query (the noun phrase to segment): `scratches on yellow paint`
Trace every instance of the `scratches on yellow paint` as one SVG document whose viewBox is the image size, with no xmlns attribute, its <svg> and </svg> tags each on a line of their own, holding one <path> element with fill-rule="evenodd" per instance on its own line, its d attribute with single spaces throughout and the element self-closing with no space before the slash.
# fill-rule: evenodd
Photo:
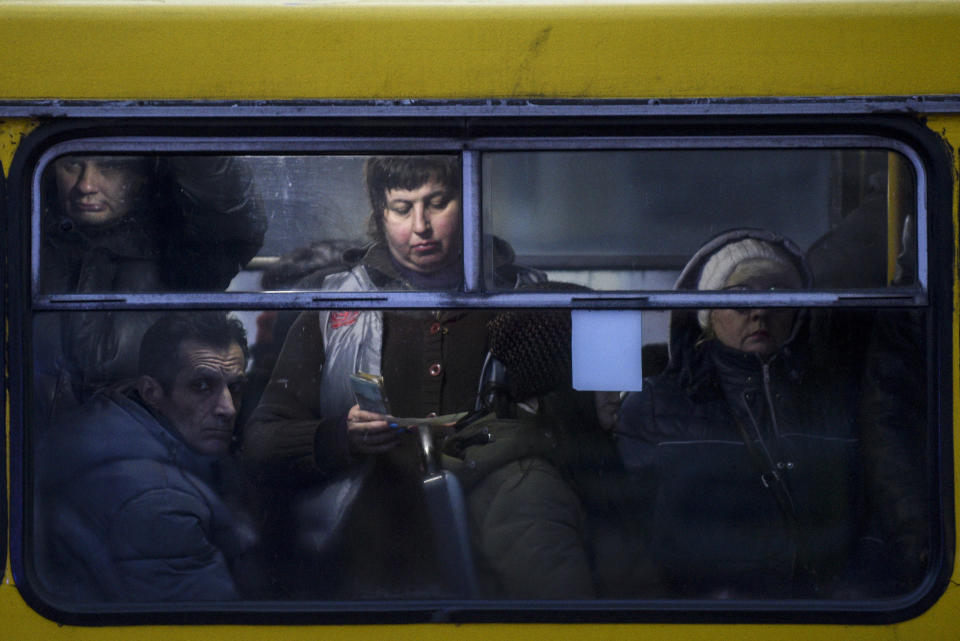
<svg viewBox="0 0 960 641">
<path fill-rule="evenodd" d="M 520 88 L 525 84 L 530 68 L 534 62 L 541 54 L 553 30 L 553 26 L 547 26 L 539 31 L 536 36 L 527 48 L 527 51 L 517 70 L 516 79 L 513 88 L 513 94 L 516 95 L 520 93 Z"/>
<path fill-rule="evenodd" d="M 0 168 L 4 177 L 8 176 L 13 156 L 23 137 L 35 129 L 41 123 L 37 120 L 31 119 L 4 119 L 0 121 Z"/>
<path fill-rule="evenodd" d="M 548 39 L 552 30 L 552 27 L 546 27 L 540 31 L 528 49 L 529 53 L 535 56 Z"/>
</svg>

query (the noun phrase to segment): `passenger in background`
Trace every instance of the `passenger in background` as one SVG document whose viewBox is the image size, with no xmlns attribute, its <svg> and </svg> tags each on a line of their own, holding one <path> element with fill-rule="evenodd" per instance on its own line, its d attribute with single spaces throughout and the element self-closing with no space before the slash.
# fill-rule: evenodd
<svg viewBox="0 0 960 641">
<path fill-rule="evenodd" d="M 867 465 L 871 506 L 878 519 L 883 539 L 888 542 L 890 567 L 896 590 L 905 593 L 917 588 L 931 568 L 933 509 L 935 502 L 930 499 L 930 472 L 928 468 L 930 439 L 927 412 L 927 348 L 922 327 L 923 316 L 914 310 L 890 310 L 881 314 L 874 324 L 867 350 L 862 398 L 858 417 Z"/>
<path fill-rule="evenodd" d="M 261 247 L 267 223 L 247 166 L 231 158 L 202 156 L 165 157 L 72 155 L 57 159 L 45 174 L 39 292 L 49 294 L 222 290 Z M 37 338 L 36 381 L 41 415 L 48 419 L 79 404 L 100 387 L 134 376 L 140 339 L 156 315 L 95 311 L 41 317 L 34 333 Z"/>
<path fill-rule="evenodd" d="M 282 256 L 265 270 L 260 279 L 261 289 L 265 291 L 314 289 L 320 286 L 326 275 L 344 270 L 346 266 L 343 256 L 344 252 L 357 246 L 357 242 L 341 239 L 324 239 L 296 249 Z M 237 425 L 243 426 L 258 403 L 275 365 L 287 333 L 299 314 L 294 310 L 268 310 L 257 315 L 255 341 L 250 348 L 252 361 L 244 391 L 243 409 Z"/>
<path fill-rule="evenodd" d="M 478 566 L 487 596 L 494 598 L 551 599 L 594 598 L 597 594 L 592 549 L 594 529 L 609 517 L 598 491 L 620 467 L 613 441 L 599 423 L 592 393 L 572 390 L 571 323 L 569 311 L 541 310 L 500 312 L 489 324 L 491 355 L 505 367 L 504 381 L 491 381 L 483 391 L 487 412 L 457 427 L 442 445 L 444 465 L 456 474 L 464 487 Z M 535 289 L 568 290 L 576 286 L 563 283 L 544 283 Z"/>
<path fill-rule="evenodd" d="M 473 410 L 487 346 L 487 324 L 494 312 L 455 310 L 419 311 L 339 311 L 303 312 L 289 331 L 275 369 L 256 410 L 243 431 L 243 457 L 264 489 L 272 491 L 264 521 L 271 531 L 278 564 L 290 568 L 289 592 L 307 596 L 399 597 L 444 596 L 444 587 L 438 583 L 435 551 L 443 542 L 434 540 L 426 516 L 421 480 L 419 446 L 413 435 L 391 427 L 385 415 L 362 411 L 356 404 L 348 377 L 358 371 L 382 375 L 387 398 L 395 416 L 421 417 Z M 336 292 L 391 290 L 453 290 L 461 286 L 461 176 L 458 156 L 374 156 L 365 164 L 365 179 L 371 207 L 369 228 L 374 244 L 345 254 L 351 268 L 325 278 L 320 289 Z M 298 506 L 309 504 L 335 477 L 365 467 L 370 469 L 343 519 L 331 516 L 331 528 L 349 534 L 326 550 L 296 548 L 303 522 L 297 515 Z M 498 281 L 508 286 L 536 279 L 538 275 L 513 265 L 513 251 L 502 241 L 496 243 L 492 265 Z M 305 538 L 335 540 L 334 535 Z"/>
<path fill-rule="evenodd" d="M 220 601 L 255 595 L 260 578 L 253 556 L 257 535 L 239 507 L 243 478 L 229 452 L 248 349 L 242 324 L 218 312 L 164 314 L 146 331 L 140 349 L 138 379 L 100 393 L 46 434 L 38 452 L 36 520 L 38 551 L 36 560 L 39 576 L 49 590 L 69 603 L 91 602 Z"/>
<path fill-rule="evenodd" d="M 782 308 L 675 310 L 671 318 L 670 363 L 664 374 L 645 381 L 644 391 L 627 396 L 619 416 L 619 449 L 631 477 L 634 505 L 645 511 L 636 516 L 657 573 L 642 589 L 656 595 L 702 598 L 839 597 L 882 590 L 881 543 L 869 535 L 860 445 L 855 419 L 856 405 L 848 402 L 847 393 L 859 380 L 846 380 L 830 367 L 830 354 L 819 353 L 808 341 L 805 312 Z M 690 260 L 678 279 L 677 289 L 757 291 L 809 287 L 812 278 L 799 250 L 789 240 L 761 230 L 736 230 L 712 239 Z M 862 581 L 850 587 L 853 575 Z"/>
<path fill-rule="evenodd" d="M 916 310 L 871 310 L 834 308 L 816 310 L 811 317 L 812 334 L 827 343 L 827 350 L 836 357 L 837 368 L 852 369 L 847 375 L 859 376 L 864 362 L 860 388 L 849 396 L 851 404 L 859 405 L 858 418 L 866 463 L 871 511 L 876 515 L 883 538 L 894 553 L 889 555 L 889 565 L 896 592 L 905 593 L 917 587 L 930 569 L 933 521 L 928 450 L 930 444 L 927 411 L 927 354 L 923 313 Z M 871 189 L 861 206 L 811 246 L 807 256 L 820 287 L 829 288 L 874 287 L 905 288 L 917 283 L 917 215 L 890 209 L 886 171 L 870 178 Z M 906 190 L 901 202 L 915 203 L 914 181 L 899 179 L 896 188 Z M 901 238 L 888 237 L 888 219 L 894 220 L 903 215 Z M 892 269 L 888 269 L 890 245 L 898 240 L 901 250 Z"/>
</svg>

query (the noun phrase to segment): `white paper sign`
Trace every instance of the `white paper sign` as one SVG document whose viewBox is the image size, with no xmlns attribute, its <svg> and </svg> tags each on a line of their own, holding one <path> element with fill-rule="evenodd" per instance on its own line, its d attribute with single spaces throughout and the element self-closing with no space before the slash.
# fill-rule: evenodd
<svg viewBox="0 0 960 641">
<path fill-rule="evenodd" d="M 641 310 L 572 310 L 572 347 L 573 387 L 578 390 L 605 391 L 638 391 L 642 389 L 642 337 Z"/>
</svg>

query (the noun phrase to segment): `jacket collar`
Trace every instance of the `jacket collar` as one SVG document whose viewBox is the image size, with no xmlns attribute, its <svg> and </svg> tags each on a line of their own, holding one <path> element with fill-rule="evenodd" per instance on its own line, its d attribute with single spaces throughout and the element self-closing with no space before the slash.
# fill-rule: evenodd
<svg viewBox="0 0 960 641">
<path fill-rule="evenodd" d="M 688 351 L 680 366 L 679 379 L 682 388 L 695 398 L 700 398 L 721 392 L 718 384 L 722 383 L 726 386 L 745 387 L 750 386 L 748 382 L 752 376 L 754 384 L 759 384 L 765 363 L 771 370 L 777 371 L 776 377 L 779 381 L 784 379 L 797 383 L 801 382 L 808 369 L 809 351 L 802 348 L 803 342 L 795 342 L 786 345 L 769 358 L 765 360 L 755 354 L 747 353 L 724 346 L 716 340 L 711 340 L 694 347 Z"/>
<path fill-rule="evenodd" d="M 156 259 L 159 255 L 158 233 L 156 217 L 142 212 L 132 212 L 117 221 L 100 226 L 78 224 L 67 216 L 49 211 L 45 219 L 44 231 L 46 240 L 59 250 L 78 252 L 94 250 L 103 251 L 112 256 L 142 259 Z"/>
<path fill-rule="evenodd" d="M 122 397 L 126 402 L 122 404 L 136 416 L 138 421 L 165 447 L 169 455 L 170 462 L 207 481 L 212 481 L 216 475 L 217 463 L 223 457 L 201 454 L 190 447 L 173 425 L 166 417 L 148 407 L 141 398 L 133 385 L 125 389 L 117 390 L 113 398 Z"/>
</svg>

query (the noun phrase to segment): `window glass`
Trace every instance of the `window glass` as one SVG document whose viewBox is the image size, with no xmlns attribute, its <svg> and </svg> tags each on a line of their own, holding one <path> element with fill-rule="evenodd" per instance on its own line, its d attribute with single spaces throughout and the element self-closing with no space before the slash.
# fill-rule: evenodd
<svg viewBox="0 0 960 641">
<path fill-rule="evenodd" d="M 33 564 L 39 584 L 59 607 L 136 602 L 274 600 L 325 602 L 466 598 L 529 599 L 668 598 L 844 600 L 902 595 L 919 584 L 930 564 L 932 517 L 927 508 L 926 360 L 922 346 L 923 311 L 757 309 L 770 331 L 742 333 L 749 314 L 736 310 L 707 311 L 713 332 L 701 327 L 698 310 L 678 309 L 645 313 L 643 357 L 645 387 L 627 395 L 572 390 L 569 310 L 336 310 L 276 311 L 220 312 L 146 312 L 45 313 L 34 319 L 35 353 L 39 354 L 50 322 L 69 328 L 68 341 L 80 344 L 84 323 L 146 327 L 136 376 L 88 394 L 77 410 L 32 422 Z M 355 361 L 341 357 L 357 347 L 348 341 L 323 344 L 322 333 L 349 336 L 367 331 L 374 317 L 385 324 L 379 369 L 371 353 Z M 385 399 L 391 417 L 382 423 L 352 409 L 360 389 L 348 381 L 360 368 L 383 379 L 367 383 L 365 397 Z M 38 367 L 32 377 L 37 396 L 77 381 L 69 377 L 52 386 Z M 498 368 L 484 367 L 488 348 L 498 360 Z"/>
<path fill-rule="evenodd" d="M 461 259 L 461 174 L 457 156 L 152 156 L 79 154 L 59 157 L 49 164 L 43 174 L 40 234 L 39 292 L 46 294 L 189 291 L 242 291 L 320 289 L 324 275 L 369 258 L 379 265 L 373 283 L 355 282 L 354 289 L 405 289 L 414 280 L 418 289 L 455 289 L 461 284 L 460 269 L 444 269 L 445 279 L 430 280 L 434 265 L 457 266 Z"/>
<path fill-rule="evenodd" d="M 63 610 L 121 611 L 127 603 L 289 603 L 311 612 L 432 607 L 441 600 L 476 599 L 524 608 L 534 601 L 634 600 L 639 611 L 662 599 L 773 600 L 787 609 L 819 599 L 850 604 L 905 596 L 923 583 L 938 562 L 939 517 L 929 499 L 936 482 L 933 311 L 925 295 L 926 223 L 920 177 L 904 154 L 878 148 L 498 151 L 496 140 L 459 154 L 60 154 L 41 169 L 34 221 L 35 290 L 23 332 L 32 361 L 24 366 L 28 570 L 41 595 Z M 604 295 L 610 291 L 653 291 L 658 295 Z M 831 290 L 852 290 L 839 305 Z"/>
<path fill-rule="evenodd" d="M 686 260 L 706 239 L 729 229 L 751 227 L 775 231 L 793 240 L 808 256 L 816 276 L 815 286 L 825 288 L 871 288 L 916 284 L 915 178 L 904 156 L 883 149 L 821 150 L 690 150 L 494 152 L 484 154 L 483 179 L 485 230 L 511 244 L 522 264 L 547 270 L 553 276 L 601 290 L 669 290 Z M 487 242 L 487 254 L 496 264 L 496 243 Z"/>
</svg>

